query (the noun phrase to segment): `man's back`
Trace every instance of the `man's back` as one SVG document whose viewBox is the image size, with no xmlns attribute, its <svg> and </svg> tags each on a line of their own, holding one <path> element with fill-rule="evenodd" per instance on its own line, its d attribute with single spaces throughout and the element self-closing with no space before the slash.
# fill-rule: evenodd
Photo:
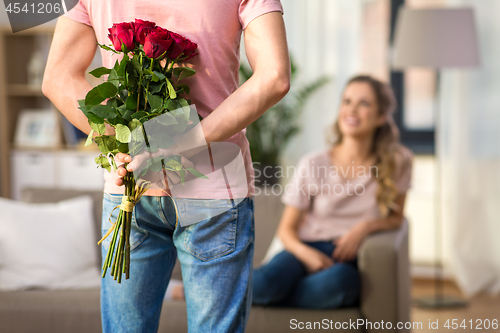
<svg viewBox="0 0 500 333">
<path fill-rule="evenodd" d="M 202 0 L 181 1 L 177 0 L 143 0 L 123 2 L 118 0 L 82 0 L 66 16 L 78 22 L 93 26 L 99 44 L 109 44 L 108 30 L 114 23 L 129 22 L 138 19 L 151 21 L 162 27 L 180 34 L 198 44 L 199 55 L 189 60 L 184 66 L 189 66 L 196 70 L 196 75 L 183 81 L 191 87 L 189 97 L 201 116 L 205 118 L 238 88 L 239 50 L 242 30 L 255 18 L 263 14 L 274 11 L 283 11 L 279 0 L 257 0 L 253 1 L 229 0 L 210 1 Z M 251 182 L 253 171 L 249 145 L 243 130 L 225 141 L 239 145 L 244 161 L 247 180 L 247 189 L 234 192 L 244 196 L 250 196 L 255 193 Z M 206 182 L 195 180 L 198 191 L 190 191 L 190 198 L 223 198 L 227 197 L 226 182 L 222 179 L 210 183 L 210 188 L 203 188 Z M 115 184 L 116 175 L 106 173 L 106 192 L 117 193 L 123 192 Z M 103 66 L 110 68 L 119 57 L 108 51 L 101 50 Z M 159 190 L 155 195 L 163 195 Z M 213 184 L 221 184 L 215 188 Z"/>
</svg>

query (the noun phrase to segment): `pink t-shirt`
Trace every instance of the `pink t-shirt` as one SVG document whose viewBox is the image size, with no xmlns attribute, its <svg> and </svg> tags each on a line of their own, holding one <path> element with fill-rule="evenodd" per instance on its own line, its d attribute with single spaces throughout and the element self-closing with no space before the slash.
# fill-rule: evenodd
<svg viewBox="0 0 500 333">
<path fill-rule="evenodd" d="M 331 148 L 323 151 L 307 154 L 301 159 L 290 182 L 284 189 L 282 201 L 285 205 L 290 205 L 306 212 L 304 219 L 300 224 L 298 231 L 299 238 L 304 241 L 328 241 L 345 233 L 353 226 L 364 219 L 380 217 L 380 213 L 376 198 L 378 186 L 376 177 L 371 174 L 370 170 L 362 167 L 350 167 L 344 170 L 332 164 L 331 157 Z M 396 157 L 396 167 L 393 178 L 400 194 L 404 194 L 411 186 L 412 153 L 402 146 Z"/>
<path fill-rule="evenodd" d="M 224 0 L 215 2 L 204 0 L 138 0 L 132 1 L 104 0 L 82 0 L 64 16 L 79 22 L 92 26 L 99 43 L 109 45 L 108 30 L 114 23 L 129 22 L 139 19 L 151 21 L 162 27 L 183 35 L 198 44 L 199 55 L 191 59 L 186 65 L 193 68 L 197 71 L 196 75 L 185 80 L 191 89 L 189 96 L 202 117 L 206 117 L 232 93 L 238 88 L 239 58 L 240 42 L 242 32 L 251 21 L 261 15 L 275 11 L 283 12 L 280 0 Z M 240 146 L 247 182 L 243 196 L 254 196 L 253 179 L 254 174 L 248 142 L 245 135 L 245 129 L 225 141 L 234 143 Z M 219 188 L 198 186 L 196 191 L 190 191 L 188 196 L 192 198 L 227 198 L 226 184 L 223 179 L 221 182 L 210 182 L 220 184 Z M 123 187 L 117 187 L 114 183 L 116 175 L 105 172 L 105 192 L 114 193 L 123 193 Z M 109 51 L 101 50 L 103 66 L 111 68 L 117 58 Z M 146 195 L 165 195 L 161 190 L 149 190 Z"/>
</svg>

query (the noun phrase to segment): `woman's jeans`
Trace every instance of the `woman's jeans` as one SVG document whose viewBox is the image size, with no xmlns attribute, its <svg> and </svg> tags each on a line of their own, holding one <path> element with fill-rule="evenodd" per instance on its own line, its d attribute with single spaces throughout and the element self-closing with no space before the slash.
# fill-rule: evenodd
<svg viewBox="0 0 500 333">
<path fill-rule="evenodd" d="M 357 305 L 360 291 L 360 279 L 357 267 L 357 259 L 343 263 L 336 263 L 328 268 L 312 274 L 307 274 L 305 267 L 296 257 L 287 251 L 282 251 L 275 256 L 266 264 L 253 271 L 253 304 L 260 305 L 273 305 L 320 309 L 324 309 L 353 306 Z M 304 243 L 319 250 L 329 256 L 333 253 L 335 246 L 332 242 L 306 242 Z"/>
<path fill-rule="evenodd" d="M 171 197 L 143 196 L 135 207 L 132 218 L 130 264 L 130 279 L 123 278 L 120 285 L 110 274 L 111 268 L 101 282 L 101 304 L 102 326 L 104 333 L 114 332 L 143 333 L 157 332 L 162 304 L 175 262 L 178 256 L 181 265 L 186 301 L 189 332 L 244 332 L 251 306 L 253 254 L 254 250 L 254 215 L 253 198 L 246 198 L 237 205 L 231 200 L 175 199 L 180 215 L 195 211 L 204 213 L 210 216 L 210 209 L 227 207 L 227 212 L 184 227 L 179 224 L 175 228 L 176 218 L 175 210 Z M 122 195 L 105 194 L 103 204 L 102 234 L 104 235 L 110 227 L 109 217 L 114 207 L 120 204 Z M 103 260 L 107 254 L 112 234 L 101 243 Z M 115 221 L 118 214 L 118 209 L 113 211 L 111 220 Z"/>
</svg>

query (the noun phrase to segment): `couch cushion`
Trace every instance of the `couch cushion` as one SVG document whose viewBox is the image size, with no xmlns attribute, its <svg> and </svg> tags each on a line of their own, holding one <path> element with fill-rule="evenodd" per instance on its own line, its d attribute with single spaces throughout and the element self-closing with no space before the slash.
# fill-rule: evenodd
<svg viewBox="0 0 500 333">
<path fill-rule="evenodd" d="M 101 331 L 99 288 L 84 290 L 47 291 L 37 290 L 18 292 L 0 292 L 0 332 L 18 333 L 33 332 L 41 333 L 64 332 L 80 333 L 97 332 Z"/>
<path fill-rule="evenodd" d="M 92 221 L 92 200 L 90 196 L 84 196 L 76 198 L 67 199 L 58 203 L 33 204 L 0 198 L 0 265 L 0 290 L 17 290 L 34 288 L 55 289 L 86 289 L 98 286 L 100 282 L 100 274 L 97 266 L 96 253 L 98 249 L 93 243 L 94 237 Z"/>
<path fill-rule="evenodd" d="M 73 198 L 84 195 L 90 195 L 93 200 L 94 230 L 96 245 L 101 236 L 101 224 L 103 193 L 102 191 L 69 190 L 67 189 L 43 188 L 27 188 L 22 191 L 22 201 L 29 203 L 47 203 L 58 202 L 62 200 Z M 101 252 L 97 250 L 97 254 L 99 269 L 101 266 Z"/>
</svg>

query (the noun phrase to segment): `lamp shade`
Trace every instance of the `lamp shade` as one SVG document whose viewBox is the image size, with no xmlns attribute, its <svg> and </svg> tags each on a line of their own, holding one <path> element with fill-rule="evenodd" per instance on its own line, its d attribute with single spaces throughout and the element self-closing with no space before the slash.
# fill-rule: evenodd
<svg viewBox="0 0 500 333">
<path fill-rule="evenodd" d="M 429 67 L 433 68 L 456 67 L 468 67 L 479 66 L 479 55 L 473 8 L 465 8 L 413 9 L 402 6 L 398 14 L 394 42 L 393 69 L 402 69 L 410 67 Z"/>
</svg>

